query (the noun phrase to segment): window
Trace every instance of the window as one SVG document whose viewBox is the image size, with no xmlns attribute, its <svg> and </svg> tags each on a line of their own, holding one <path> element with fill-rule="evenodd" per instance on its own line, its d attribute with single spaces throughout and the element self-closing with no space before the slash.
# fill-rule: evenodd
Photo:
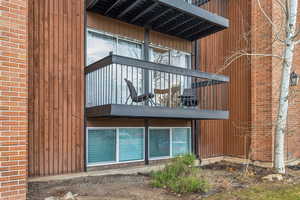
<svg viewBox="0 0 300 200">
<path fill-rule="evenodd" d="M 105 57 L 109 55 L 110 51 L 111 52 L 115 53 L 113 54 L 129 57 L 131 58 L 142 59 L 142 44 L 121 38 L 120 37 L 106 34 L 89 29 L 87 32 L 87 65 L 89 65 L 95 62 L 100 60 Z"/>
<path fill-rule="evenodd" d="M 149 155 L 150 159 L 155 159 L 167 157 L 174 157 L 180 155 L 186 154 L 191 152 L 191 129 L 189 128 L 183 127 L 185 128 L 150 128 L 149 131 Z"/>
<path fill-rule="evenodd" d="M 89 128 L 87 132 L 87 162 L 88 166 L 116 163 L 144 160 L 144 128 Z"/>
<path fill-rule="evenodd" d="M 120 128 L 119 131 L 119 153 L 120 161 L 128 161 L 139 160 L 143 160 L 144 156 L 144 136 L 143 129 L 141 128 L 132 129 L 126 128 Z"/>
<path fill-rule="evenodd" d="M 172 150 L 173 156 L 176 156 L 186 154 L 190 152 L 191 152 L 191 134 L 190 132 L 191 130 L 187 128 L 173 128 L 172 131 Z"/>
<path fill-rule="evenodd" d="M 88 164 L 106 162 L 115 162 L 116 160 L 116 146 L 117 142 L 116 133 L 116 129 L 103 129 L 101 130 L 89 130 L 88 133 Z"/>
<path fill-rule="evenodd" d="M 160 157 L 169 157 L 170 155 L 170 129 L 150 129 L 149 133 L 150 137 L 150 143 L 149 145 L 150 149 L 150 153 L 149 157 L 151 158 Z"/>
<path fill-rule="evenodd" d="M 91 64 L 109 55 L 110 52 L 112 52 L 116 53 L 117 47 L 117 42 L 116 38 L 96 32 L 89 30 L 87 32 L 87 65 Z"/>
</svg>

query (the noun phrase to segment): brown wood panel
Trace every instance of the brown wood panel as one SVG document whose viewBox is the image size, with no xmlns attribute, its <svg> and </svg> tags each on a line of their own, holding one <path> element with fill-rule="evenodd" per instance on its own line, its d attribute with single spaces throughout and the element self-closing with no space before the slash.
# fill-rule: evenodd
<svg viewBox="0 0 300 200">
<path fill-rule="evenodd" d="M 172 36 L 168 35 L 153 31 L 150 31 L 150 39 L 149 37 L 150 42 L 156 45 L 167 47 L 178 50 L 186 52 L 192 52 L 192 42 L 179 38 Z"/>
<path fill-rule="evenodd" d="M 30 48 L 29 59 L 30 63 L 29 68 L 29 118 L 29 176 L 40 176 L 83 171 L 84 167 L 84 68 L 84 0 L 30 0 L 29 27 L 29 50 Z"/>
<path fill-rule="evenodd" d="M 243 37 L 250 31 L 251 17 L 251 1 L 246 0 L 242 0 L 237 4 L 235 0 L 212 0 L 203 7 L 210 11 L 229 18 L 230 22 L 230 27 L 226 30 L 210 36 L 204 39 L 200 40 L 200 64 L 199 68 L 203 71 L 211 72 L 215 72 L 227 75 L 230 77 L 228 106 L 230 111 L 230 120 L 224 121 L 201 121 L 200 144 L 199 146 L 201 157 L 205 158 L 222 155 L 243 156 L 248 148 L 248 143 L 245 139 L 245 135 L 249 134 L 248 130 L 251 119 L 250 111 L 251 109 L 251 98 L 250 63 L 246 57 L 238 60 L 225 69 L 223 65 L 226 57 L 230 56 L 237 50 L 247 48 L 249 44 Z"/>
<path fill-rule="evenodd" d="M 90 12 L 87 12 L 87 26 L 91 28 L 118 35 L 125 37 L 131 38 L 136 40 L 143 41 L 144 39 L 144 28 L 122 22 L 108 17 Z"/>
<path fill-rule="evenodd" d="M 118 35 L 135 40 L 144 41 L 144 29 L 141 27 L 129 24 L 107 17 L 97 14 L 88 11 L 87 16 L 87 23 L 88 27 L 106 32 Z M 190 41 L 160 33 L 151 30 L 150 35 L 150 42 L 157 45 L 187 52 L 191 52 L 192 48 L 192 44 Z"/>
</svg>

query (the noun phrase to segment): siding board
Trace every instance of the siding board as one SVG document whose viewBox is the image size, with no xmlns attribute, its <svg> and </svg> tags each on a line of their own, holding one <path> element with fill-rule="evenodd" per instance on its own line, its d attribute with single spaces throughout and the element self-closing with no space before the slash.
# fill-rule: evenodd
<svg viewBox="0 0 300 200">
<path fill-rule="evenodd" d="M 243 37 L 250 31 L 251 17 L 251 1 L 242 0 L 237 4 L 235 0 L 212 0 L 203 6 L 207 10 L 225 17 L 229 18 L 230 22 L 230 27 L 226 30 L 215 34 L 203 39 L 199 41 L 200 53 L 200 70 L 210 72 L 218 72 L 229 76 L 230 80 L 228 98 L 228 105 L 230 112 L 230 120 L 222 121 L 201 121 L 199 150 L 202 158 L 206 158 L 223 155 L 240 156 L 244 156 L 248 149 L 249 141 L 244 138 L 249 132 L 249 125 L 251 121 L 251 75 L 250 64 L 246 57 L 238 60 L 225 69 L 221 70 L 224 64 L 225 58 L 232 55 L 236 50 L 247 48 L 249 44 Z"/>
<path fill-rule="evenodd" d="M 30 65 L 29 68 L 29 93 L 31 94 L 29 98 L 29 114 L 30 118 L 29 125 L 30 129 L 29 140 L 29 176 L 41 176 L 75 172 L 79 172 L 84 170 L 84 138 L 84 120 L 84 54 L 84 0 L 67 0 L 63 1 L 57 0 L 31 0 L 29 4 L 31 8 L 29 29 L 31 34 L 29 38 L 29 45 L 32 50 L 29 54 Z"/>
</svg>

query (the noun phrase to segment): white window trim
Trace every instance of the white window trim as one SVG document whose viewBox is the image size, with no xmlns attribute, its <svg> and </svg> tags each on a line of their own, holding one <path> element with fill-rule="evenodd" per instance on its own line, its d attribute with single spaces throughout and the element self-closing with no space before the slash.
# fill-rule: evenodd
<svg viewBox="0 0 300 200">
<path fill-rule="evenodd" d="M 145 161 L 145 127 L 87 127 L 86 130 L 86 166 L 89 167 L 101 166 L 118 164 L 129 163 L 140 162 Z M 89 164 L 88 161 L 88 138 L 89 130 L 106 130 L 104 129 L 116 130 L 116 161 L 110 162 L 100 162 Z M 139 160 L 125 161 L 120 161 L 119 158 L 119 129 L 142 129 L 143 131 L 143 159 Z"/>
<path fill-rule="evenodd" d="M 159 157 L 155 157 L 151 158 L 150 155 L 150 145 L 148 145 L 148 156 L 149 160 L 161 160 L 173 158 L 173 150 L 172 145 L 173 129 L 180 128 L 185 129 L 189 129 L 190 131 L 190 143 L 191 141 L 192 134 L 191 129 L 191 127 L 149 127 L 148 131 L 149 131 L 148 137 L 148 141 L 150 141 L 150 129 L 153 129 L 170 130 L 170 155 L 168 156 Z M 192 152 L 192 148 L 190 144 L 190 148 L 189 150 L 190 154 Z"/>
</svg>

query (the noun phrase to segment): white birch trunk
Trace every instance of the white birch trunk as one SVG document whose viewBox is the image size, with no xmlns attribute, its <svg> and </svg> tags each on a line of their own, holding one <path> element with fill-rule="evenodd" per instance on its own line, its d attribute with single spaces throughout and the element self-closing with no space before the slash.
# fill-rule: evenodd
<svg viewBox="0 0 300 200">
<path fill-rule="evenodd" d="M 296 27 L 298 6 L 298 0 L 289 0 L 289 6 L 288 10 L 289 10 L 286 28 L 286 36 L 285 47 L 283 56 L 282 73 L 280 89 L 280 95 L 278 113 L 276 126 L 275 133 L 275 156 L 274 163 L 277 173 L 285 173 L 284 143 L 285 139 L 285 133 L 287 126 L 287 119 L 289 102 L 288 101 L 290 81 L 290 76 L 293 63 L 294 50 L 295 46 L 294 36 L 296 31 Z"/>
</svg>

